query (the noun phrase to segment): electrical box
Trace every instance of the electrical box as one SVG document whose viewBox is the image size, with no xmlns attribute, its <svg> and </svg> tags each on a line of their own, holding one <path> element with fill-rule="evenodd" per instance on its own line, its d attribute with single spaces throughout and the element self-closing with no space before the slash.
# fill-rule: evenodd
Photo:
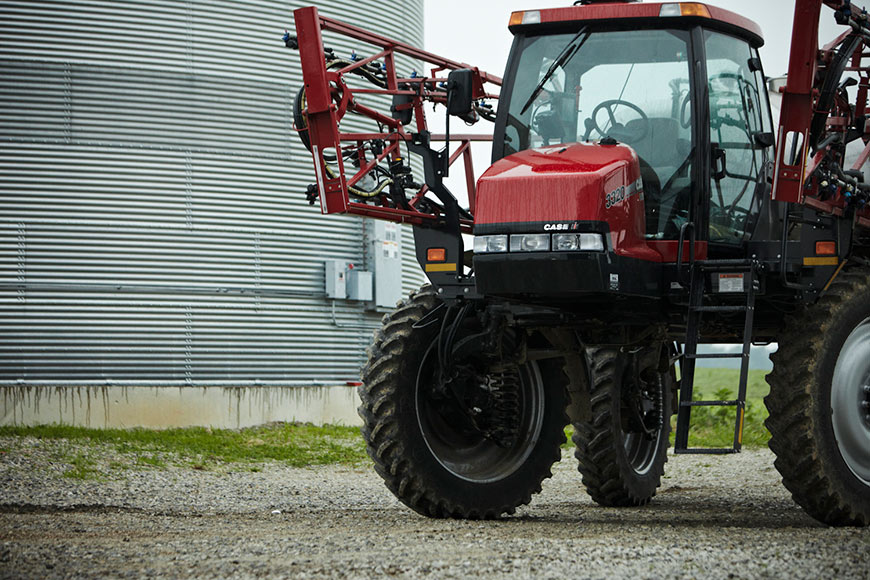
<svg viewBox="0 0 870 580">
<path fill-rule="evenodd" d="M 393 308 L 403 296 L 402 281 L 402 263 L 401 230 L 399 224 L 378 220 L 367 220 L 368 254 L 368 264 L 374 275 L 374 302 L 377 307 Z"/>
<path fill-rule="evenodd" d="M 325 260 L 325 288 L 327 297 L 335 299 L 347 299 L 347 280 L 348 262 L 340 260 Z"/>
<path fill-rule="evenodd" d="M 373 300 L 373 276 L 371 272 L 356 269 L 352 269 L 347 272 L 347 298 L 351 300 L 362 301 L 367 302 Z"/>
</svg>

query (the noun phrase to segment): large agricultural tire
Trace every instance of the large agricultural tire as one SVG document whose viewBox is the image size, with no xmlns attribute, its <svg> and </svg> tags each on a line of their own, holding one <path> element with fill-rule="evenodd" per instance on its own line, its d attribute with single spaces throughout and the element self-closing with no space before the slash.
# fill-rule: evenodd
<svg viewBox="0 0 870 580">
<path fill-rule="evenodd" d="M 666 462 L 669 441 L 671 406 L 670 378 L 667 373 L 656 372 L 657 387 L 649 383 L 645 399 L 661 406 L 659 410 L 652 410 L 645 417 L 650 421 L 655 421 L 655 414 L 660 413 L 661 423 L 653 439 L 638 431 L 629 419 L 629 405 L 638 403 L 637 397 L 626 397 L 635 378 L 631 376 L 625 357 L 618 349 L 592 348 L 586 350 L 590 374 L 591 418 L 587 421 L 574 423 L 575 455 L 585 488 L 594 501 L 600 505 L 610 507 L 642 506 L 650 502 L 660 484 Z"/>
<path fill-rule="evenodd" d="M 560 447 L 564 440 L 567 377 L 556 360 L 527 363 L 499 368 L 499 381 L 486 376 L 486 385 L 513 386 L 508 408 L 516 410 L 516 435 L 512 442 L 499 444 L 472 428 L 455 401 L 433 399 L 433 386 L 438 357 L 435 345 L 441 326 L 440 320 L 420 321 L 442 304 L 432 288 L 425 285 L 385 318 L 370 347 L 359 393 L 362 401 L 359 411 L 364 423 L 362 432 L 375 468 L 390 490 L 401 502 L 422 515 L 438 518 L 488 519 L 514 513 L 516 507 L 530 502 L 533 494 L 540 491 L 542 481 L 552 475 L 550 467 L 561 458 Z M 475 361 L 466 360 L 458 353 L 457 367 L 471 367 Z"/>
<path fill-rule="evenodd" d="M 792 497 L 811 516 L 824 523 L 835 526 L 865 526 L 870 524 L 870 389 L 870 276 L 866 270 L 844 271 L 817 304 L 806 307 L 789 319 L 778 340 L 779 348 L 771 357 L 774 364 L 773 371 L 767 377 L 771 393 L 764 399 L 770 415 L 765 423 L 771 434 L 769 446 L 776 456 L 775 465 Z"/>
</svg>

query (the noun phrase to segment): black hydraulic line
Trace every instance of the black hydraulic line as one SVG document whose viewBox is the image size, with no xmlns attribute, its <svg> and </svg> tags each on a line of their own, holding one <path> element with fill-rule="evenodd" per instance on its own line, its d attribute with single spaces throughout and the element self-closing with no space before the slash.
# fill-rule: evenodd
<svg viewBox="0 0 870 580">
<path fill-rule="evenodd" d="M 828 119 L 838 90 L 840 86 L 840 80 L 850 60 L 859 46 L 864 40 L 861 36 L 851 35 L 844 40 L 827 69 L 822 85 L 811 124 L 809 142 L 814 151 L 821 150 L 817 143 L 825 131 Z"/>
</svg>

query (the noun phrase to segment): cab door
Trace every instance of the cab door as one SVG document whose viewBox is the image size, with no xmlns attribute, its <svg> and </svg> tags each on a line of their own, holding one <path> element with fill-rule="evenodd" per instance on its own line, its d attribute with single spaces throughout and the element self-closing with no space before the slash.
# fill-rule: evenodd
<svg viewBox="0 0 870 580">
<path fill-rule="evenodd" d="M 767 179 L 768 163 L 772 158 L 772 124 L 764 79 L 757 51 L 745 40 L 721 32 L 705 30 L 703 34 L 707 82 L 707 100 L 711 165 L 708 190 L 702 201 L 707 205 L 704 211 L 708 217 L 707 236 L 711 253 L 726 253 L 744 245 L 748 241 L 758 217 Z"/>
</svg>

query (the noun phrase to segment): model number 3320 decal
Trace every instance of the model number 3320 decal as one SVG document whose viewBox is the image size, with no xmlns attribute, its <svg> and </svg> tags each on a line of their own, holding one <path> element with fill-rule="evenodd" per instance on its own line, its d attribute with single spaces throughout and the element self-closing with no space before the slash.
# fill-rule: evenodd
<svg viewBox="0 0 870 580">
<path fill-rule="evenodd" d="M 607 194 L 605 198 L 605 206 L 608 210 L 613 206 L 623 201 L 626 197 L 626 186 L 622 186 Z"/>
<path fill-rule="evenodd" d="M 637 181 L 632 183 L 627 186 L 620 186 L 605 196 L 605 206 L 607 210 L 614 206 L 621 203 L 637 193 L 640 192 L 640 199 L 643 200 L 642 180 L 638 179 Z"/>
</svg>

